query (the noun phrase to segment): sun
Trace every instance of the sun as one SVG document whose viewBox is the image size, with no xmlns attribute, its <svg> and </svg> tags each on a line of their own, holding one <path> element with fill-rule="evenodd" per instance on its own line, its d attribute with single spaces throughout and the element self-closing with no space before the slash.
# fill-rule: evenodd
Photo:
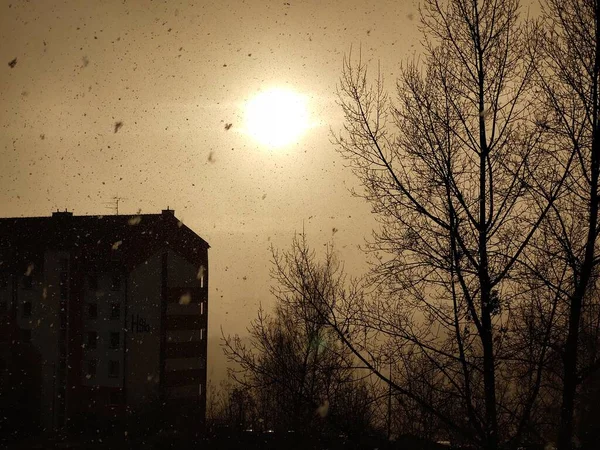
<svg viewBox="0 0 600 450">
<path fill-rule="evenodd" d="M 245 112 L 246 129 L 248 133 L 261 144 L 273 148 L 279 148 L 297 142 L 309 127 L 309 117 L 306 97 L 292 90 L 280 88 L 273 88 L 255 95 L 246 105 Z"/>
</svg>

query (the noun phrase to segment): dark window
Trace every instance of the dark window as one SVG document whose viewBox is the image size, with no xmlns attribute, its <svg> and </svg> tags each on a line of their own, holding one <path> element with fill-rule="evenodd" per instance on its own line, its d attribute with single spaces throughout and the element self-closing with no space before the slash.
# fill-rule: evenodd
<svg viewBox="0 0 600 450">
<path fill-rule="evenodd" d="M 63 299 L 67 299 L 68 297 L 68 273 L 66 272 L 61 272 L 60 277 L 60 298 Z"/>
<path fill-rule="evenodd" d="M 118 332 L 111 332 L 110 335 L 110 348 L 113 349 L 118 349 L 120 346 L 120 333 Z"/>
<path fill-rule="evenodd" d="M 24 276 L 22 279 L 22 285 L 23 289 L 27 289 L 28 290 L 32 289 L 33 284 L 32 277 L 30 276 Z"/>
<path fill-rule="evenodd" d="M 123 403 L 123 392 L 120 390 L 114 390 L 116 391 L 111 391 L 109 395 L 109 404 L 112 405 L 119 405 Z"/>
<path fill-rule="evenodd" d="M 113 360 L 109 360 L 108 369 L 108 376 L 111 378 L 115 378 L 119 377 L 119 361 Z"/>
<path fill-rule="evenodd" d="M 92 303 L 88 304 L 88 318 L 91 319 L 96 319 L 98 314 L 97 305 L 96 303 Z"/>
<path fill-rule="evenodd" d="M 22 329 L 20 330 L 21 338 L 21 342 L 24 343 L 31 343 L 31 330 L 26 329 Z"/>
<path fill-rule="evenodd" d="M 92 378 L 96 376 L 97 368 L 97 361 L 94 359 L 92 359 L 87 361 L 87 365 L 86 369 L 87 373 L 87 379 Z"/>
<path fill-rule="evenodd" d="M 67 350 L 67 343 L 66 339 L 64 340 L 60 340 L 59 343 L 59 350 L 60 354 L 66 354 Z"/>
<path fill-rule="evenodd" d="M 120 304 L 118 303 L 112 303 L 111 306 L 111 319 L 119 319 L 120 317 Z"/>
<path fill-rule="evenodd" d="M 121 288 L 121 278 L 120 274 L 115 274 L 112 276 L 111 285 L 111 290 L 115 291 L 119 291 Z"/>
<path fill-rule="evenodd" d="M 98 337 L 96 331 L 91 331 L 87 333 L 87 347 L 91 349 L 95 349 L 97 346 L 97 341 Z"/>
<path fill-rule="evenodd" d="M 23 305 L 23 317 L 31 317 L 32 313 L 32 303 L 30 302 L 24 302 Z"/>
<path fill-rule="evenodd" d="M 61 271 L 68 271 L 69 265 L 69 259 L 67 258 L 60 258 L 59 262 L 59 266 Z"/>
<path fill-rule="evenodd" d="M 64 340 L 60 340 L 59 343 L 58 347 L 59 349 L 59 355 L 62 357 L 66 358 L 67 350 L 67 342 Z"/>
<path fill-rule="evenodd" d="M 97 291 L 98 287 L 98 280 L 97 275 L 93 274 L 89 274 L 91 275 L 88 275 L 88 289 L 92 291 Z"/>
</svg>

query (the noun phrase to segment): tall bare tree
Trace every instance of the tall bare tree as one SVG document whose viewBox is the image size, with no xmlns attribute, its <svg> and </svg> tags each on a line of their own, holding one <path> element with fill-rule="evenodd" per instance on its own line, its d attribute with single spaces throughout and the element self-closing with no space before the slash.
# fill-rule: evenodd
<svg viewBox="0 0 600 450">
<path fill-rule="evenodd" d="M 535 252 L 537 260 L 552 261 L 552 267 L 541 268 L 530 260 L 529 267 L 556 301 L 553 311 L 556 331 L 554 340 L 562 361 L 562 393 L 558 442 L 560 450 L 571 449 L 574 433 L 574 412 L 576 408 L 578 386 L 600 366 L 600 360 L 592 348 L 597 348 L 598 329 L 600 325 L 598 315 L 597 266 L 600 255 L 598 249 L 598 209 L 599 205 L 598 180 L 600 169 L 599 89 L 600 59 L 600 2 L 596 0 L 544 0 L 544 13 L 546 32 L 542 45 L 535 48 L 540 86 L 540 97 L 545 102 L 543 126 L 547 129 L 550 143 L 559 153 L 575 155 L 563 192 L 550 211 L 544 228 L 544 239 Z M 590 337 L 596 338 L 596 344 L 590 347 Z M 563 155 L 563 165 L 568 158 Z"/>
<path fill-rule="evenodd" d="M 424 0 L 421 15 L 425 52 L 420 61 L 407 63 L 399 75 L 395 102 L 388 98 L 381 75 L 370 86 L 365 63 L 345 62 L 340 92 L 341 105 L 346 116 L 345 129 L 335 139 L 339 151 L 347 158 L 364 187 L 363 193 L 381 224 L 369 247 L 375 257 L 371 280 L 378 291 L 368 303 L 341 308 L 328 320 L 363 363 L 402 394 L 433 415 L 454 437 L 491 450 L 497 449 L 500 442 L 517 442 L 527 433 L 535 433 L 530 424 L 542 380 L 546 351 L 531 352 L 514 332 L 521 307 L 531 301 L 529 289 L 513 277 L 518 262 L 553 207 L 568 174 L 574 153 L 549 147 L 546 128 L 541 126 L 535 85 L 536 61 L 528 51 L 541 45 L 539 37 L 520 20 L 518 0 Z M 430 389 L 413 390 L 410 386 L 416 360 L 428 360 L 432 368 Z M 391 380 L 381 366 L 382 357 L 394 363 L 396 379 Z"/>
</svg>

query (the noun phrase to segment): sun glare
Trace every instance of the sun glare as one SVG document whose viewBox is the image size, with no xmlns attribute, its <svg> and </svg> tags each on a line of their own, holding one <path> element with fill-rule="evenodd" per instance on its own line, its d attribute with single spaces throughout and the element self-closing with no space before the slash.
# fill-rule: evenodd
<svg viewBox="0 0 600 450">
<path fill-rule="evenodd" d="M 275 88 L 259 93 L 246 104 L 246 128 L 248 133 L 261 144 L 273 148 L 282 147 L 296 142 L 308 128 L 309 122 L 306 97 L 288 89 Z"/>
</svg>

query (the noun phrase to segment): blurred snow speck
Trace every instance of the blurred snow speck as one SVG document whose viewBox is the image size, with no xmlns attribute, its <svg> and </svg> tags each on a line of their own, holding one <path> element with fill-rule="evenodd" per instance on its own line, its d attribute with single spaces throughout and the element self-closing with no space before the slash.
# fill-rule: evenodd
<svg viewBox="0 0 600 450">
<path fill-rule="evenodd" d="M 319 416 L 323 418 L 327 416 L 329 407 L 329 403 L 328 400 L 325 400 L 322 405 L 321 405 L 317 408 L 316 412 Z"/>
<path fill-rule="evenodd" d="M 120 240 L 112 244 L 112 250 L 118 250 L 118 249 L 122 243 L 122 240 Z"/>
<path fill-rule="evenodd" d="M 115 122 L 114 127 L 114 133 L 117 133 L 123 125 L 123 122 L 121 121 L 117 121 L 119 122 Z"/>
<path fill-rule="evenodd" d="M 141 216 L 137 215 L 139 216 L 135 216 L 131 217 L 128 221 L 128 224 L 132 226 L 138 225 L 141 221 Z"/>
<path fill-rule="evenodd" d="M 8 65 L 11 67 L 9 68 L 14 68 L 16 66 L 17 62 L 17 58 L 15 56 L 15 58 L 8 63 Z"/>
<path fill-rule="evenodd" d="M 204 265 L 201 265 L 199 268 L 197 275 L 197 279 L 199 280 L 203 279 L 206 271 L 206 269 Z"/>
<path fill-rule="evenodd" d="M 44 287 L 42 293 L 42 297 L 44 300 L 47 299 L 47 287 Z"/>
<path fill-rule="evenodd" d="M 34 269 L 34 264 L 32 263 L 30 263 L 27 268 L 26 273 L 25 271 L 25 276 L 30 276 L 32 273 Z"/>
<path fill-rule="evenodd" d="M 185 293 L 180 297 L 179 302 L 180 305 L 188 305 L 191 301 L 191 294 L 189 293 Z"/>
<path fill-rule="evenodd" d="M 215 153 L 211 151 L 209 154 L 208 158 L 208 162 L 213 163 L 215 162 L 213 161 L 215 161 L 213 156 L 214 154 Z"/>
</svg>

